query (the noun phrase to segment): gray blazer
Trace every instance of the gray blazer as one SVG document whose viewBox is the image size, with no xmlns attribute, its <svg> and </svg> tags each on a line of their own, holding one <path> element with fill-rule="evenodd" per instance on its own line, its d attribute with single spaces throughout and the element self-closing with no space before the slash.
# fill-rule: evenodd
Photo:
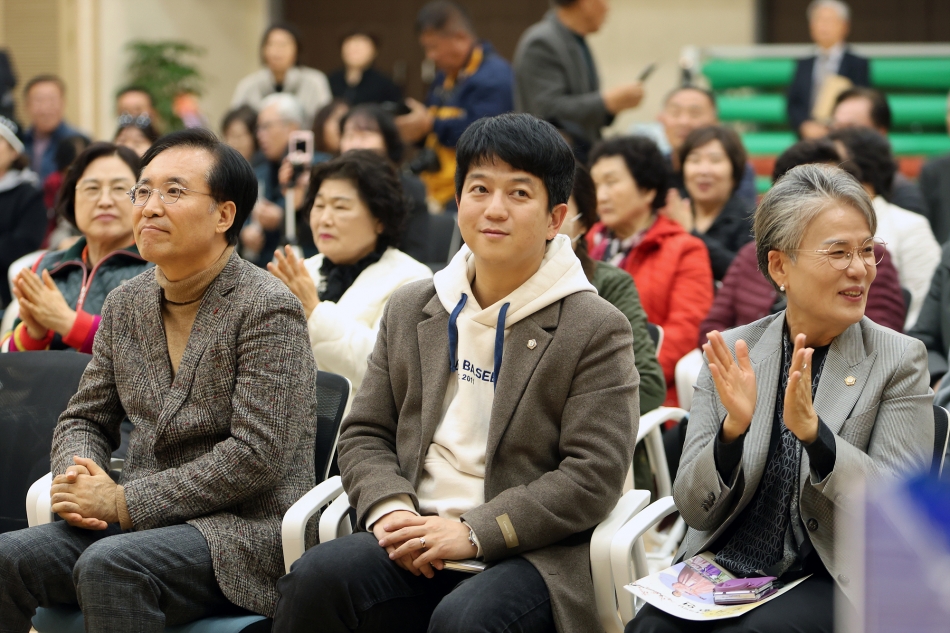
<svg viewBox="0 0 950 633">
<path fill-rule="evenodd" d="M 114 289 L 105 301 L 91 359 L 78 388 L 55 428 L 51 457 L 53 474 L 63 473 L 75 454 L 93 459 L 107 469 L 111 452 L 118 446 L 121 421 L 127 414 L 134 426 L 121 478 L 135 531 L 185 523 L 195 526 L 208 541 L 217 582 L 227 598 L 239 606 L 264 615 L 272 615 L 277 601 L 276 581 L 284 572 L 280 537 L 282 516 L 289 507 L 315 485 L 314 446 L 316 411 L 316 368 L 300 303 L 275 277 L 233 254 L 221 273 L 210 285 L 202 301 L 178 371 L 173 380 L 161 313 L 161 291 L 152 268 Z"/>
<path fill-rule="evenodd" d="M 601 139 L 601 128 L 612 123 L 613 117 L 606 109 L 600 91 L 599 79 L 596 73 L 591 74 L 576 36 L 556 18 L 555 11 L 550 10 L 542 20 L 525 31 L 516 48 L 513 64 L 515 79 L 515 109 L 519 112 L 526 112 L 547 120 L 556 119 L 561 122 L 570 122 L 580 127 L 591 142 Z"/>
<path fill-rule="evenodd" d="M 846 507 L 848 484 L 866 476 L 873 478 L 929 469 L 933 449 L 934 424 L 925 349 L 919 341 L 877 325 L 865 317 L 836 337 L 828 351 L 814 402 L 816 412 L 835 435 L 836 462 L 832 473 L 820 482 L 809 466 L 808 454 L 803 451 L 800 475 L 800 513 L 816 551 L 842 591 L 848 596 L 849 577 L 840 570 L 849 568 L 849 561 L 835 557 L 835 514 Z M 739 338 L 747 342 L 757 382 L 757 405 L 744 443 L 742 460 L 731 482 L 722 481 L 715 466 L 714 439 L 726 415 L 706 364 L 698 378 L 682 458 L 674 485 L 675 504 L 690 528 L 680 554 L 689 557 L 709 547 L 749 503 L 763 474 L 769 446 L 781 364 L 784 311 L 722 334 L 731 350 Z M 847 386 L 847 378 L 854 377 L 854 386 Z"/>
<path fill-rule="evenodd" d="M 622 313 L 594 293 L 582 292 L 570 295 L 513 325 L 507 335 L 489 427 L 484 490 L 486 502 L 462 516 L 477 534 L 486 562 L 521 555 L 537 568 L 547 584 L 559 632 L 601 631 L 595 608 L 589 561 L 590 531 L 610 512 L 620 497 L 639 422 L 638 375 L 634 366 L 631 327 Z M 341 431 L 339 463 L 345 487 L 362 528 L 370 508 L 390 496 L 408 494 L 417 508 L 416 487 L 422 475 L 425 456 L 441 418 L 449 375 L 448 314 L 437 297 L 432 280 L 414 282 L 397 291 L 388 303 L 363 383 Z M 497 520 L 506 515 L 513 530 L 507 541 Z"/>
</svg>

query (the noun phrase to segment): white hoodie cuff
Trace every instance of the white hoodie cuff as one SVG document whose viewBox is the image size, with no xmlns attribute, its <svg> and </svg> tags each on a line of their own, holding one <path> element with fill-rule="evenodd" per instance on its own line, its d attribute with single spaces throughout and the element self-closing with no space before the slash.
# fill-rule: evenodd
<svg viewBox="0 0 950 633">
<path fill-rule="evenodd" d="M 419 516 L 413 505 L 410 497 L 406 494 L 400 494 L 385 499 L 376 503 L 370 510 L 367 516 L 366 523 L 366 529 L 372 531 L 374 524 L 384 516 L 395 511 L 404 510 Z"/>
</svg>

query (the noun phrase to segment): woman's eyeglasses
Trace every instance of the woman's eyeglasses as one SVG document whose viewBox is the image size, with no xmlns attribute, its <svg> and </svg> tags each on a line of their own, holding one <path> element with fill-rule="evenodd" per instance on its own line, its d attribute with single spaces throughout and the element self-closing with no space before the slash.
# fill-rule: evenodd
<svg viewBox="0 0 950 633">
<path fill-rule="evenodd" d="M 856 254 L 867 267 L 875 267 L 881 262 L 886 251 L 887 244 L 880 238 L 871 238 L 859 246 L 852 248 L 848 242 L 835 242 L 825 249 L 794 249 L 795 252 L 812 252 L 827 258 L 829 265 L 838 270 L 846 270 L 851 264 L 853 258 Z"/>
</svg>

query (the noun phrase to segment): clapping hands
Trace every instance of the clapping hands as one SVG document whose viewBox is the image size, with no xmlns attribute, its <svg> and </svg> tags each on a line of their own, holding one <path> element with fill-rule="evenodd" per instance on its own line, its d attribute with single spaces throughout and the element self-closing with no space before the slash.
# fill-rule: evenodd
<svg viewBox="0 0 950 633">
<path fill-rule="evenodd" d="M 756 379 L 749 357 L 748 347 L 744 340 L 737 341 L 735 347 L 735 361 L 720 332 L 714 331 L 708 334 L 708 342 L 702 347 L 708 360 L 709 369 L 721 401 L 727 412 L 727 416 L 722 427 L 722 439 L 726 442 L 733 441 L 746 432 L 751 422 L 755 410 L 757 394 Z"/>
</svg>

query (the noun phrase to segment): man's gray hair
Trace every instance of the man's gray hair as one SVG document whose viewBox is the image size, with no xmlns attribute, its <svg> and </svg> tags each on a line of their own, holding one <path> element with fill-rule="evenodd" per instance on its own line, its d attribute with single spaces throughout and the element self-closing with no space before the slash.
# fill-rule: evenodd
<svg viewBox="0 0 950 633">
<path fill-rule="evenodd" d="M 762 200 L 755 212 L 753 225 L 759 271 L 778 289 L 777 285 L 769 274 L 768 253 L 773 250 L 788 254 L 793 261 L 809 224 L 824 210 L 831 206 L 848 206 L 862 213 L 867 221 L 872 236 L 876 233 L 877 221 L 870 197 L 859 182 L 850 174 L 836 166 L 816 163 L 797 166 L 780 178 Z"/>
<path fill-rule="evenodd" d="M 809 21 L 811 20 L 814 12 L 818 9 L 826 6 L 835 9 L 843 20 L 850 22 L 850 9 L 849 5 L 841 0 L 812 0 L 806 10 L 806 15 Z"/>
<path fill-rule="evenodd" d="M 262 113 L 267 107 L 275 106 L 282 120 L 288 123 L 296 124 L 299 128 L 303 126 L 304 116 L 303 108 L 298 99 L 292 95 L 287 93 L 274 93 L 264 98 L 261 103 L 260 110 Z"/>
</svg>

